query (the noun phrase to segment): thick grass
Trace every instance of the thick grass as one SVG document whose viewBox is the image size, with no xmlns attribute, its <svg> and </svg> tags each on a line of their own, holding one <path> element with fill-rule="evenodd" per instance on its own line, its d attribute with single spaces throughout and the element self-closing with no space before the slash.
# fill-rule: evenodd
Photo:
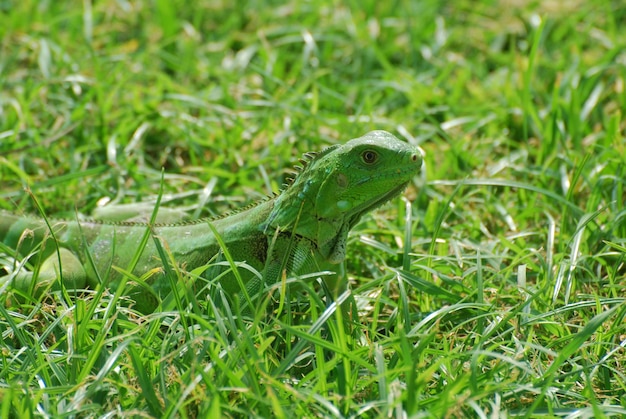
<svg viewBox="0 0 626 419">
<path fill-rule="evenodd" d="M 76 210 L 88 214 L 105 203 L 155 202 L 162 187 L 161 206 L 184 209 L 193 217 L 222 213 L 280 189 L 286 169 L 303 153 L 355 137 L 373 129 L 386 129 L 425 149 L 426 169 L 401 198 L 366 218 L 353 232 L 345 268 L 361 311 L 359 331 L 350 336 L 332 306 L 328 308 L 314 280 L 304 281 L 305 292 L 283 302 L 277 291 L 271 314 L 244 323 L 217 300 L 187 306 L 177 300 L 165 311 L 142 317 L 119 303 L 124 290 L 97 290 L 83 298 L 57 294 L 17 306 L 0 305 L 1 358 L 0 383 L 1 417 L 143 416 L 148 417 L 617 417 L 626 415 L 626 289 L 625 130 L 626 8 L 618 1 L 533 2 L 415 1 L 381 2 L 254 2 L 110 1 L 93 2 L 0 2 L 0 209 L 37 214 L 37 201 L 47 216 L 74 218 Z"/>
</svg>

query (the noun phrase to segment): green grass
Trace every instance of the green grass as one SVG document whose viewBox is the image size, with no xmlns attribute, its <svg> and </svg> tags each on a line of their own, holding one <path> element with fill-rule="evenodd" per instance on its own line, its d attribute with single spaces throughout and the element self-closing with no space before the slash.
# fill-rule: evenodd
<svg viewBox="0 0 626 419">
<path fill-rule="evenodd" d="M 303 285 L 312 292 L 252 322 L 243 322 L 209 301 L 205 310 L 171 311 L 140 317 L 116 301 L 124 297 L 106 289 L 80 300 L 57 294 L 20 306 L 0 305 L 0 417 L 98 417 L 106 415 L 149 417 L 544 417 L 597 418 L 626 416 L 626 191 L 625 89 L 626 7 L 619 1 L 530 2 L 416 1 L 201 2 L 108 0 L 97 2 L 0 2 L 0 209 L 36 214 L 34 196 L 48 216 L 73 216 L 76 210 L 88 214 L 103 203 L 155 202 L 162 186 L 162 206 L 186 209 L 192 217 L 223 213 L 280 189 L 286 169 L 304 152 L 351 139 L 373 129 L 387 129 L 425 150 L 425 180 L 417 179 L 404 195 L 413 203 L 400 199 L 369 216 L 353 230 L 346 267 L 361 311 L 361 340 L 353 341 L 309 281 Z"/>
</svg>

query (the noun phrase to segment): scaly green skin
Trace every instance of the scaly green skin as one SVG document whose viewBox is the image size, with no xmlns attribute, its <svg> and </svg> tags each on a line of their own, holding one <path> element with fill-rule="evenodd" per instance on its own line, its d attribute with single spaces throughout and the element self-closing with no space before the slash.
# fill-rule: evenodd
<svg viewBox="0 0 626 419">
<path fill-rule="evenodd" d="M 275 283 L 281 279 L 328 270 L 337 271 L 337 264 L 344 260 L 348 233 L 362 215 L 401 193 L 421 167 L 422 157 L 418 149 L 383 131 L 373 131 L 362 137 L 328 148 L 317 154 L 310 153 L 303 169 L 280 195 L 225 217 L 173 224 L 156 224 L 150 228 L 148 223 L 50 220 L 49 224 L 54 234 L 54 240 L 44 220 L 0 213 L 0 242 L 13 251 L 12 258 L 26 258 L 35 269 L 31 272 L 23 268 L 0 279 L 10 278 L 14 288 L 28 295 L 36 289 L 59 288 L 61 284 L 68 290 L 95 288 L 103 281 L 114 290 L 125 275 L 119 270 L 131 271 L 137 277 L 142 277 L 154 292 L 147 292 L 141 287 L 132 287 L 128 293 L 136 302 L 136 308 L 143 312 L 152 312 L 170 291 L 171 281 L 164 275 L 159 250 L 155 244 L 155 238 L 169 256 L 167 263 L 188 271 L 208 265 L 202 276 L 210 280 L 221 275 L 220 284 L 228 295 L 234 296 L 242 291 L 210 226 L 218 232 L 233 260 L 245 263 L 261 274 L 257 275 L 245 266 L 238 269 L 249 296 L 257 294 L 264 284 Z M 337 294 L 344 286 L 335 277 L 324 278 L 330 289 Z M 131 264 L 147 232 L 150 236 L 133 270 Z M 5 267 L 5 271 L 12 272 L 14 267 Z"/>
</svg>

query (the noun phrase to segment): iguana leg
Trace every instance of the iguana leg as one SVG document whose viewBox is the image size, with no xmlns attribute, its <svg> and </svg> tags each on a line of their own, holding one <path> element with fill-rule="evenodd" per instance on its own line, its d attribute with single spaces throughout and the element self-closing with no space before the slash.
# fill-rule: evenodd
<svg viewBox="0 0 626 419">
<path fill-rule="evenodd" d="M 87 275 L 80 260 L 69 250 L 61 247 L 59 251 L 54 253 L 46 259 L 42 263 L 36 277 L 36 283 L 33 287 L 33 281 L 35 277 L 34 272 L 28 271 L 23 269 L 14 276 L 13 281 L 13 288 L 21 292 L 27 294 L 34 290 L 34 294 L 38 295 L 43 291 L 49 288 L 53 290 L 59 290 L 61 287 L 61 279 L 65 288 L 69 290 L 73 290 L 85 288 L 87 281 Z M 60 260 L 61 271 L 59 268 L 59 258 Z"/>
</svg>

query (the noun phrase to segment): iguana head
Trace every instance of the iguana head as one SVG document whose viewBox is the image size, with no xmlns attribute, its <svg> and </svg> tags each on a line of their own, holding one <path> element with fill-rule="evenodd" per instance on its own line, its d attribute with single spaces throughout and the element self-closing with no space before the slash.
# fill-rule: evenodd
<svg viewBox="0 0 626 419">
<path fill-rule="evenodd" d="M 295 179 L 276 200 L 266 228 L 290 232 L 313 241 L 322 254 L 336 262 L 343 259 L 346 238 L 348 232 L 358 221 L 363 214 L 379 206 L 401 193 L 411 180 L 420 170 L 422 163 L 422 156 L 418 148 L 402 141 L 386 131 L 372 131 L 359 138 L 353 139 L 342 145 L 331 146 L 313 157 Z"/>
</svg>

